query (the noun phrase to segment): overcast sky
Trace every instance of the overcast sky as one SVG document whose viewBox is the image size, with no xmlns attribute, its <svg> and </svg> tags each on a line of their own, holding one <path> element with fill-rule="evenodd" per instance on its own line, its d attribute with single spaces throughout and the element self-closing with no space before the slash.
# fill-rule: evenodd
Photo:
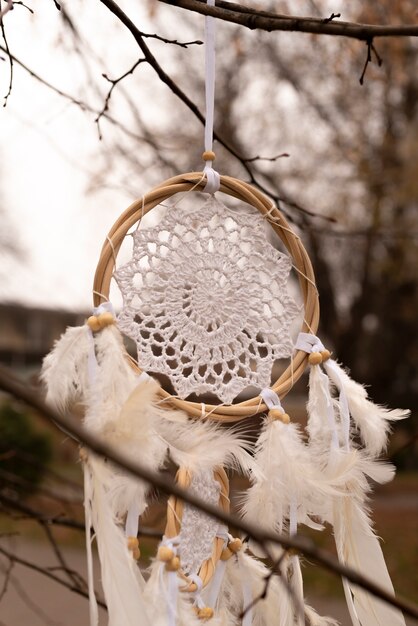
<svg viewBox="0 0 418 626">
<path fill-rule="evenodd" d="M 92 117 L 38 83 L 15 64 L 13 89 L 6 108 L 0 108 L 0 202 L 7 219 L 7 226 L 2 219 L 0 228 L 12 232 L 16 243 L 23 253 L 23 260 L 1 258 L 0 283 L 0 302 L 19 302 L 47 307 L 88 308 L 91 302 L 91 288 L 95 266 L 106 234 L 117 217 L 134 199 L 128 191 L 105 189 L 86 194 L 94 169 L 98 143 L 98 133 Z M 75 63 L 70 63 L 64 45 L 56 46 L 59 29 L 59 15 L 52 2 L 38 3 L 34 17 L 20 5 L 4 17 L 10 49 L 15 55 L 59 88 L 73 94 L 77 94 L 82 73 Z M 85 22 L 95 25 L 95 36 L 105 43 L 112 25 L 111 20 L 100 22 L 94 20 L 95 12 L 90 17 L 86 7 Z M 9 75 L 8 64 L 3 53 L 0 65 L 0 95 L 7 94 Z M 128 51 L 118 49 L 118 60 L 126 67 L 130 62 Z M 114 173 L 110 171 L 107 178 L 110 184 Z M 97 71 L 107 71 L 107 64 Z"/>
</svg>

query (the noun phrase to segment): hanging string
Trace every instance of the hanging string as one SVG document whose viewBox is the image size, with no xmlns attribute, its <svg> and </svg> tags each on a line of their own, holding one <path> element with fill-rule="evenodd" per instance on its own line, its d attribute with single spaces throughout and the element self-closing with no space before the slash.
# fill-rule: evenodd
<svg viewBox="0 0 418 626">
<path fill-rule="evenodd" d="M 215 97 L 215 18 L 206 15 L 205 20 L 205 92 L 206 110 L 205 133 L 204 141 L 205 143 L 205 150 L 203 154 L 203 159 L 206 163 L 204 170 L 207 179 L 207 183 L 203 191 L 212 195 L 220 189 L 220 176 L 218 172 L 213 169 L 213 162 L 215 158 L 215 154 L 213 150 L 214 103 Z M 215 6 L 215 0 L 207 0 L 207 6 Z"/>
</svg>

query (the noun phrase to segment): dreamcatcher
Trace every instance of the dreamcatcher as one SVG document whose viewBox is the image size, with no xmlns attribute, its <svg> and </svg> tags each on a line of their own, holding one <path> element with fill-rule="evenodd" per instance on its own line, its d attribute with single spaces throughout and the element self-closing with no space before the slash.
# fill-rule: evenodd
<svg viewBox="0 0 418 626">
<path fill-rule="evenodd" d="M 243 497 L 241 512 L 245 519 L 264 529 L 295 536 L 301 523 L 320 531 L 327 523 L 333 527 L 339 561 L 365 573 L 387 591 L 394 593 L 378 541 L 371 528 L 367 510 L 369 479 L 382 484 L 393 478 L 393 467 L 376 459 L 385 448 L 389 422 L 407 417 L 407 412 L 374 406 L 363 387 L 352 381 L 316 336 L 319 319 L 318 297 L 311 262 L 302 244 L 275 205 L 255 187 L 214 171 L 212 145 L 214 64 L 213 21 L 207 17 L 207 118 L 203 172 L 184 174 L 164 182 L 129 207 L 112 228 L 103 247 L 94 282 L 95 312 L 82 327 L 68 329 L 44 361 L 43 372 L 50 401 L 62 408 L 79 399 L 85 404 L 84 425 L 112 444 L 129 459 L 137 459 L 148 468 L 158 472 L 169 459 L 178 466 L 177 484 L 225 511 L 230 511 L 228 470 L 235 468 L 249 477 L 251 486 Z M 138 521 L 149 505 L 148 486 L 105 460 L 83 450 L 86 524 L 91 626 L 98 624 L 98 612 L 93 590 L 91 528 L 96 536 L 110 626 L 193 625 L 209 619 L 212 625 L 287 626 L 336 624 L 332 618 L 323 618 L 305 604 L 299 557 L 271 547 L 279 573 L 269 578 L 260 547 L 232 536 L 228 528 L 173 496 L 168 500 L 166 529 L 149 572 L 145 577 L 136 563 L 139 558 Z M 353 626 L 404 626 L 402 614 L 345 580 L 342 581 Z M 310 364 L 307 442 L 280 402 Z M 195 192 L 207 194 L 206 200 L 185 211 L 178 202 L 169 206 L 158 226 L 143 227 L 143 216 L 180 193 L 200 198 Z M 221 422 L 235 422 L 261 414 L 263 424 L 253 447 L 236 429 L 222 427 Z M 132 258 L 116 269 L 117 255 L 128 232 L 133 238 Z M 124 303 L 117 316 L 108 300 L 112 276 L 120 289 Z M 301 308 L 290 295 L 287 286 L 292 267 L 296 271 L 303 300 Z M 121 332 L 136 342 L 138 367 L 126 354 Z M 290 364 L 272 384 L 272 370 L 279 359 L 290 358 Z M 277 234 L 286 253 L 278 251 L 266 236 L 266 226 Z M 166 376 L 175 392 L 167 393 L 149 373 Z M 218 397 L 219 405 L 199 402 L 202 393 Z M 304 319 L 296 341 L 291 338 L 298 316 Z M 236 397 L 249 389 L 253 396 L 242 401 Z"/>
</svg>

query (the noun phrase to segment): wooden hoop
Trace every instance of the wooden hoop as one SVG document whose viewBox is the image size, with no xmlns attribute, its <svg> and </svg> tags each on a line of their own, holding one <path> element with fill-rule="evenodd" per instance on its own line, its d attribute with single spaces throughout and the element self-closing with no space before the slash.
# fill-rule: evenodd
<svg viewBox="0 0 418 626">
<path fill-rule="evenodd" d="M 180 534 L 182 517 L 184 508 L 184 501 L 172 495 L 169 499 L 167 507 L 167 520 L 165 532 L 165 536 L 169 539 L 176 537 Z M 202 563 L 198 573 L 204 587 L 209 583 L 215 571 L 217 562 L 219 561 L 225 542 L 224 538 L 218 537 L 214 537 L 212 555 Z M 229 481 L 224 469 L 218 466 L 213 473 L 214 479 L 220 483 L 219 509 L 229 514 Z M 192 480 L 192 474 L 189 469 L 181 468 L 177 471 L 176 480 L 177 484 L 184 489 L 188 489 Z M 179 575 L 185 581 L 185 585 L 180 590 L 188 592 L 194 592 L 196 584 L 185 574 L 180 565 Z M 181 553 L 180 556 L 180 563 L 181 565 Z"/>
<path fill-rule="evenodd" d="M 319 300 L 312 265 L 307 252 L 300 239 L 292 230 L 282 214 L 268 197 L 249 184 L 229 176 L 220 176 L 220 191 L 247 203 L 257 209 L 266 219 L 280 238 L 292 258 L 294 267 L 297 271 L 304 302 L 304 319 L 301 331 L 316 334 L 319 322 Z M 144 215 L 173 195 L 190 191 L 202 191 L 206 183 L 205 175 L 201 172 L 193 172 L 171 178 L 156 187 L 145 196 L 132 203 L 113 225 L 103 246 L 95 275 L 93 289 L 93 299 L 95 307 L 108 299 L 116 257 L 124 239 L 130 228 L 141 220 Z M 261 400 L 260 395 L 248 400 L 231 405 L 205 405 L 205 414 L 213 420 L 225 422 L 235 422 L 266 411 L 267 407 Z M 308 362 L 308 355 L 301 350 L 297 350 L 290 364 L 274 384 L 272 388 L 282 399 L 302 375 Z M 202 417 L 201 403 L 187 401 L 171 395 L 162 389 L 159 393 L 161 399 L 197 418 Z"/>
</svg>

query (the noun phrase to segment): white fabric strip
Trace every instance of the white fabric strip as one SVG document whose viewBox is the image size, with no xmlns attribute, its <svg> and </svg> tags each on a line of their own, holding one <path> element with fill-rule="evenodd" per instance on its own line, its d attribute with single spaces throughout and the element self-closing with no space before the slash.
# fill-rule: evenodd
<svg viewBox="0 0 418 626">
<path fill-rule="evenodd" d="M 90 499 L 92 496 L 92 491 L 90 474 L 90 470 L 87 463 L 84 463 L 84 499 L 85 521 L 85 535 L 87 559 L 87 570 L 88 588 L 89 606 L 90 626 L 98 626 L 98 608 L 97 601 L 95 596 L 94 587 L 93 560 L 92 553 L 92 541 L 91 530 L 92 524 Z"/>
<path fill-rule="evenodd" d="M 329 378 L 335 384 L 339 391 L 340 414 L 341 418 L 344 448 L 347 452 L 350 448 L 350 414 L 348 402 L 343 383 L 339 373 L 339 368 L 337 364 L 334 360 L 330 359 L 323 364 Z"/>
<path fill-rule="evenodd" d="M 334 359 L 329 359 L 322 363 L 322 364 L 330 380 L 335 384 L 339 391 L 339 401 L 343 440 L 344 444 L 344 449 L 348 451 L 350 448 L 350 414 L 348 402 L 343 383 L 340 376 L 339 367 Z M 324 351 L 325 347 L 319 338 L 312 334 L 306 333 L 299 333 L 295 346 L 298 349 L 308 353 Z M 332 399 L 327 397 L 327 402 L 329 415 L 327 419 L 331 420 L 330 416 L 332 412 L 332 422 L 336 423 L 333 414 Z M 335 447 L 335 435 L 333 435 L 333 444 Z"/>
<path fill-rule="evenodd" d="M 253 600 L 253 595 L 250 583 L 245 575 L 245 571 L 241 564 L 240 558 L 238 556 L 238 566 L 241 570 L 241 575 L 243 599 L 243 609 L 245 612 L 242 621 L 242 626 L 252 626 L 253 622 L 253 610 L 252 606 Z"/>
<path fill-rule="evenodd" d="M 93 313 L 95 316 L 100 315 L 100 314 L 105 312 L 109 312 L 113 315 L 115 314 L 113 304 L 109 301 L 107 302 L 101 303 L 98 307 L 94 308 Z"/>
<path fill-rule="evenodd" d="M 167 609 L 167 626 L 176 626 L 177 606 L 178 582 L 178 575 L 177 571 L 170 572 L 166 572 L 164 564 L 162 562 L 160 569 L 160 584 L 161 594 L 166 597 Z M 163 537 L 163 538 L 159 545 L 162 546 L 166 546 L 170 548 L 175 556 L 177 555 L 177 546 L 179 539 L 178 535 L 172 538 Z M 167 577 L 167 584 L 165 584 L 165 573 Z"/>
<path fill-rule="evenodd" d="M 129 508 L 126 519 L 125 530 L 125 537 L 137 537 L 138 531 L 138 525 L 140 510 L 139 504 L 136 502 L 132 502 Z"/>
<path fill-rule="evenodd" d="M 205 16 L 205 90 L 206 110 L 205 133 L 204 144 L 205 142 L 205 151 L 213 151 L 213 145 L 214 108 L 215 92 L 215 19 L 210 16 Z M 210 194 L 216 193 L 220 187 L 220 178 L 219 173 L 214 170 L 212 161 L 207 161 L 204 170 L 206 175 L 207 183 L 203 191 Z M 215 6 L 215 0 L 207 0 L 208 6 Z"/>
<path fill-rule="evenodd" d="M 298 336 L 295 346 L 296 349 L 301 350 L 309 354 L 313 352 L 320 352 L 325 350 L 325 347 L 319 338 L 312 334 L 308 333 L 304 333 L 300 332 Z"/>
<path fill-rule="evenodd" d="M 271 409 L 276 408 L 283 412 L 285 412 L 281 404 L 280 399 L 276 392 L 270 388 L 265 388 L 260 392 L 260 396 L 268 408 Z"/>
</svg>

